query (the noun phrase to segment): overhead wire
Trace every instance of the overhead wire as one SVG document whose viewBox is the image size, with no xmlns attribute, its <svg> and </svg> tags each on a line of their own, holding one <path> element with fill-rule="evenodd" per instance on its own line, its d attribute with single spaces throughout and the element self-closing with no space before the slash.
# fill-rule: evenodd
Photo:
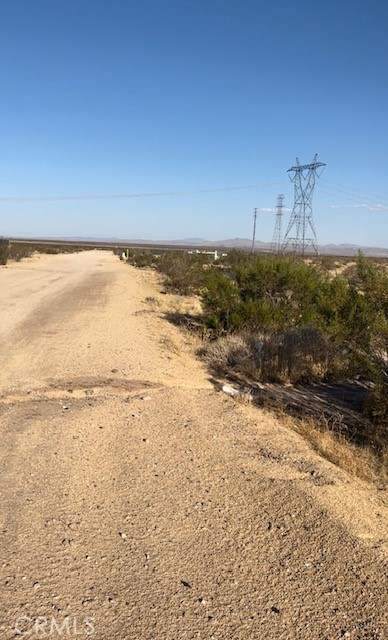
<svg viewBox="0 0 388 640">
<path fill-rule="evenodd" d="M 71 195 L 32 196 L 0 196 L 0 201 L 58 201 L 81 200 L 97 200 L 120 199 L 128 199 L 171 196 L 190 195 L 212 193 L 254 189 L 263 188 L 283 184 L 276 182 L 274 183 L 252 184 L 248 185 L 227 187 L 190 190 L 153 192 L 114 194 Z"/>
<path fill-rule="evenodd" d="M 359 189 L 343 186 L 328 180 L 324 179 L 320 182 L 325 186 L 327 185 L 330 190 L 336 192 L 333 195 L 340 197 L 340 196 L 345 197 L 345 196 L 353 198 L 359 201 L 359 200 L 370 201 L 370 198 L 372 198 L 378 203 L 388 206 L 388 199 L 366 191 Z"/>
<path fill-rule="evenodd" d="M 21 196 L 0 196 L 0 202 L 32 202 L 67 201 L 135 199 L 190 195 L 258 189 L 275 186 L 284 185 L 284 182 L 271 182 L 273 183 L 250 184 L 246 185 L 200 189 L 169 191 L 113 194 L 60 195 L 47 195 L 35 196 L 31 195 Z M 319 191 L 328 195 L 359 204 L 361 199 L 365 203 L 374 206 L 388 207 L 388 201 L 381 197 L 369 192 L 343 185 L 321 178 Z M 370 203 L 370 197 L 374 198 L 376 202 Z M 368 197 L 361 194 L 368 194 Z"/>
<path fill-rule="evenodd" d="M 332 191 L 324 188 L 323 189 L 320 185 L 319 191 L 320 193 L 324 193 L 331 196 L 340 198 L 348 200 L 355 203 L 359 203 L 360 199 L 355 197 L 341 194 Z"/>
<path fill-rule="evenodd" d="M 384 197 L 376 195 L 375 193 L 372 193 L 368 191 L 354 187 L 352 187 L 345 185 L 329 180 L 325 178 L 324 181 L 332 185 L 341 189 L 344 189 L 348 191 L 353 191 L 366 194 L 370 196 L 375 197 L 381 199 L 385 199 Z"/>
</svg>

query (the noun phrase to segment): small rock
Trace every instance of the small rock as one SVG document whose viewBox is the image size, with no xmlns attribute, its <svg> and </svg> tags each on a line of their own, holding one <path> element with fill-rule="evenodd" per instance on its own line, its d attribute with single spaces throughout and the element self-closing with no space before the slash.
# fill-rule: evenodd
<svg viewBox="0 0 388 640">
<path fill-rule="evenodd" d="M 181 584 L 185 587 L 188 588 L 192 588 L 192 587 L 187 581 L 183 580 L 181 580 Z"/>
<path fill-rule="evenodd" d="M 127 535 L 123 532 L 119 532 L 119 536 L 123 539 L 125 540 L 127 537 Z"/>
<path fill-rule="evenodd" d="M 229 385 L 223 385 L 221 390 L 228 395 L 235 397 L 240 395 L 240 392 L 236 389 L 232 387 Z"/>
<path fill-rule="evenodd" d="M 115 368 L 110 371 L 113 373 L 118 373 L 118 369 L 116 368 Z"/>
<path fill-rule="evenodd" d="M 271 609 L 272 612 L 278 614 L 280 613 L 280 611 L 276 606 L 272 606 Z"/>
</svg>

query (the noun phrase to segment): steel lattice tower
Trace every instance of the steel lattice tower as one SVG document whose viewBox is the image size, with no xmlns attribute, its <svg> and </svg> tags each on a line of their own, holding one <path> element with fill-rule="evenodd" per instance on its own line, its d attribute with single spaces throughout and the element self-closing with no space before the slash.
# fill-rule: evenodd
<svg viewBox="0 0 388 640">
<path fill-rule="evenodd" d="M 282 219 L 284 204 L 284 195 L 280 194 L 277 200 L 276 213 L 275 226 L 270 250 L 275 253 L 280 253 L 282 246 Z"/>
<path fill-rule="evenodd" d="M 298 158 L 296 160 L 296 165 L 288 170 L 289 173 L 293 172 L 293 175 L 289 177 L 294 184 L 294 205 L 281 250 L 283 253 L 291 247 L 294 252 L 304 255 L 307 246 L 311 246 L 314 251 L 318 254 L 317 239 L 313 217 L 312 201 L 316 177 L 319 177 L 317 171 L 321 167 L 325 167 L 325 164 L 317 161 L 317 155 L 316 153 L 311 164 L 304 165 L 300 165 Z"/>
</svg>

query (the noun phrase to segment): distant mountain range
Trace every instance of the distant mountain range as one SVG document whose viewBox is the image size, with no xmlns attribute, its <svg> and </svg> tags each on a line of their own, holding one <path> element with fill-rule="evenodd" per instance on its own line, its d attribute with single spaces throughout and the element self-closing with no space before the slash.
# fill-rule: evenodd
<svg viewBox="0 0 388 640">
<path fill-rule="evenodd" d="M 42 241 L 80 242 L 93 243 L 104 243 L 116 245 L 125 245 L 149 247 L 155 246 L 164 247 L 198 248 L 219 250 L 235 248 L 244 250 L 251 248 L 252 240 L 245 238 L 236 238 L 214 241 L 207 240 L 203 238 L 188 238 L 176 240 L 159 240 L 159 241 L 144 239 L 126 239 L 114 237 L 99 238 L 93 237 L 78 237 L 52 237 L 38 238 Z M 360 249 L 366 256 L 381 257 L 388 257 L 388 248 L 363 246 L 352 244 L 329 244 L 325 245 L 319 245 L 319 253 L 327 255 L 355 256 Z M 272 244 L 256 240 L 254 248 L 258 251 L 269 251 Z"/>
</svg>

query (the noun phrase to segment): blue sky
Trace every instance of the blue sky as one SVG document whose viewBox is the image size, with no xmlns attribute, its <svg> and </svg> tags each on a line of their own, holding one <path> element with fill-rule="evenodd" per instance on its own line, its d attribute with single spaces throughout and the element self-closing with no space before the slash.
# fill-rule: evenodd
<svg viewBox="0 0 388 640">
<path fill-rule="evenodd" d="M 293 208 L 293 189 L 286 172 L 298 156 L 302 163 L 310 162 L 315 153 L 327 166 L 315 189 L 314 212 L 319 242 L 388 246 L 388 104 L 388 4 L 383 0 L 328 0 L 324 3 L 276 0 L 270 3 L 248 0 L 3 0 L 1 9 L 0 56 L 2 95 L 0 106 L 0 235 L 79 236 L 173 239 L 191 237 L 214 239 L 251 236 L 253 207 L 259 207 L 257 238 L 268 241 L 272 236 L 277 195 L 284 192 L 287 208 Z M 121 199 L 36 200 L 32 197 L 108 195 L 206 190 L 257 184 L 249 189 Z"/>
</svg>

